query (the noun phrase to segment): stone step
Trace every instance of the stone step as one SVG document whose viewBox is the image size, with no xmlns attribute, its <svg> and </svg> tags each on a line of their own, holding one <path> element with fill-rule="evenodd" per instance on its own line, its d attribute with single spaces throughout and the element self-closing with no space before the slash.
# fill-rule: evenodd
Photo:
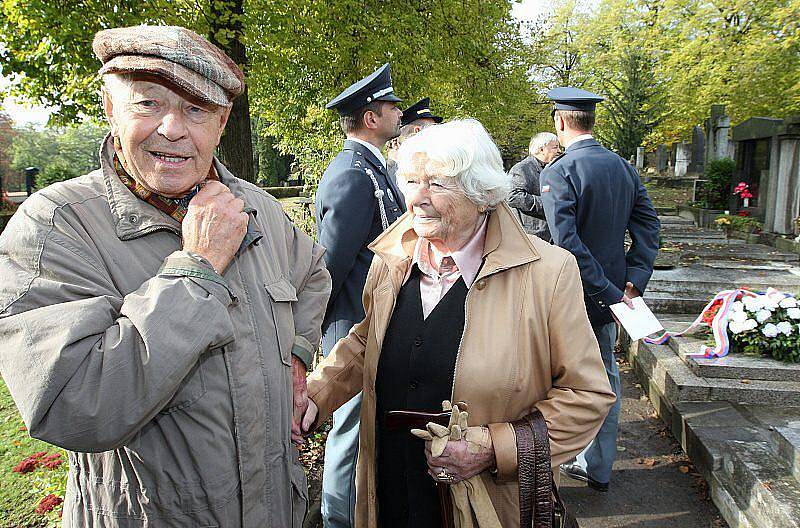
<svg viewBox="0 0 800 528">
<path fill-rule="evenodd" d="M 757 528 L 800 528 L 800 483 L 787 471 L 787 467 L 771 453 L 769 446 L 766 442 L 749 442 L 733 440 L 726 443 L 721 470 L 718 479 L 727 490 L 739 508 L 741 514 Z"/>
<path fill-rule="evenodd" d="M 646 303 L 655 314 L 666 313 L 684 312 L 700 314 L 709 301 L 710 297 L 684 294 L 672 294 L 667 292 L 655 291 L 648 289 L 643 296 Z"/>
<path fill-rule="evenodd" d="M 717 378 L 741 380 L 780 381 L 796 382 L 800 379 L 800 364 L 783 362 L 766 357 L 755 356 L 736 353 L 731 353 L 722 358 L 708 358 L 696 357 L 703 345 L 712 343 L 708 340 L 692 336 L 678 336 L 670 339 L 667 344 L 687 365 L 697 375 L 704 378 Z"/>
<path fill-rule="evenodd" d="M 663 249 L 667 253 L 678 253 L 683 261 L 688 261 L 695 257 L 701 262 L 726 262 L 730 261 L 744 263 L 750 262 L 783 263 L 796 264 L 800 259 L 800 254 L 782 251 L 765 245 L 757 244 L 745 244 L 742 240 L 732 239 L 725 241 L 704 241 L 685 239 L 665 239 Z M 681 247 L 673 247 L 677 244 Z"/>
<path fill-rule="evenodd" d="M 746 405 L 741 408 L 743 414 L 747 416 L 752 422 L 760 424 L 767 432 L 767 436 L 772 450 L 785 465 L 792 470 L 794 478 L 800 482 L 800 408 L 794 407 L 777 407 L 761 405 Z"/>
<path fill-rule="evenodd" d="M 659 217 L 664 216 L 677 216 L 677 207 L 673 206 L 663 207 L 657 206 L 659 207 L 655 207 L 657 213 Z"/>
<path fill-rule="evenodd" d="M 690 226 L 694 227 L 695 225 L 692 220 L 675 215 L 669 214 L 663 214 L 659 213 L 659 218 L 662 228 L 676 226 Z"/>
<path fill-rule="evenodd" d="M 709 484 L 709 494 L 731 528 L 797 528 L 800 517 L 798 495 L 800 488 L 797 472 L 790 469 L 797 466 L 795 443 L 789 442 L 790 434 L 784 434 L 782 444 L 770 432 L 778 427 L 766 426 L 752 416 L 764 417 L 763 409 L 781 409 L 784 416 L 800 416 L 800 408 L 792 408 L 781 405 L 742 405 L 725 401 L 677 401 L 667 392 L 661 392 L 666 387 L 659 382 L 659 373 L 646 365 L 647 346 L 641 343 L 628 349 L 629 359 L 658 412 L 680 442 L 684 450 Z M 661 363 L 675 362 L 670 370 L 680 367 L 681 361 L 670 351 L 660 350 Z M 791 426 L 796 425 L 786 418 L 783 423 Z"/>
<path fill-rule="evenodd" d="M 710 263 L 711 265 L 696 265 L 668 270 L 654 270 L 645 295 L 659 293 L 682 297 L 703 298 L 709 300 L 720 291 L 735 287 L 763 291 L 770 287 L 791 292 L 800 292 L 800 269 L 784 264 L 763 266 L 741 265 L 725 267 L 720 263 Z M 680 312 L 692 313 L 693 309 Z"/>
<path fill-rule="evenodd" d="M 636 361 L 638 368 L 656 390 L 672 404 L 687 401 L 724 401 L 755 404 L 769 404 L 783 406 L 800 406 L 800 381 L 743 380 L 718 377 L 700 377 L 667 345 L 653 345 L 642 342 L 638 346 Z"/>
</svg>

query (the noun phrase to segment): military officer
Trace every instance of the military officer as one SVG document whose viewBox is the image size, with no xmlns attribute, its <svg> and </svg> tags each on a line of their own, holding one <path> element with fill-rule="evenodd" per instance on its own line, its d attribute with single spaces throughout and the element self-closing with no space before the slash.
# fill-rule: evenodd
<svg viewBox="0 0 800 528">
<path fill-rule="evenodd" d="M 430 108 L 430 97 L 425 97 L 402 112 L 401 123 L 400 136 L 391 141 L 387 154 L 388 160 L 387 166 L 390 177 L 395 181 L 396 164 L 393 155 L 402 143 L 402 142 L 429 126 L 441 123 L 443 118 L 433 114 Z"/>
<path fill-rule="evenodd" d="M 616 441 L 621 391 L 618 369 L 613 354 L 618 330 L 608 306 L 621 302 L 631 303 L 631 298 L 642 294 L 652 273 L 654 260 L 658 250 L 659 220 L 635 169 L 624 159 L 601 146 L 592 136 L 596 105 L 602 98 L 590 92 L 574 88 L 555 88 L 547 94 L 554 102 L 553 119 L 559 141 L 566 151 L 542 171 L 540 184 L 541 197 L 547 222 L 554 243 L 572 252 L 579 264 L 587 312 L 597 338 L 610 383 L 618 398 L 595 439 L 571 464 L 566 464 L 560 469 L 569 477 L 584 481 L 597 491 L 607 491 L 616 450 Z M 627 230 L 633 242 L 629 250 L 625 252 L 625 236 Z"/>
<path fill-rule="evenodd" d="M 345 337 L 353 325 L 364 318 L 362 292 L 373 255 L 367 246 L 405 211 L 404 200 L 394 181 L 389 178 L 381 149 L 386 142 L 398 136 L 402 112 L 396 104 L 402 100 L 395 95 L 391 80 L 390 67 L 387 63 L 370 75 L 350 86 L 326 105 L 327 109 L 336 109 L 346 139 L 342 150 L 327 168 L 320 182 L 316 197 L 316 213 L 318 242 L 327 249 L 325 261 L 332 278 L 332 292 L 323 323 L 323 354 L 327 355 L 340 338 Z M 327 439 L 323 480 L 322 516 L 325 527 L 348 527 L 354 525 L 355 486 L 354 482 L 361 394 L 334 413 L 334 425 Z"/>
</svg>

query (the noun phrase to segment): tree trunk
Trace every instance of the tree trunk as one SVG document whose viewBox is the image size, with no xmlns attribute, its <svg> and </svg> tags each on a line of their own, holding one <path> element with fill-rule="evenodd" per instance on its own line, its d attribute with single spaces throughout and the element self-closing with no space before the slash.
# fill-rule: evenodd
<svg viewBox="0 0 800 528">
<path fill-rule="evenodd" d="M 248 91 L 246 87 L 244 92 L 234 100 L 230 116 L 218 149 L 219 157 L 223 164 L 236 176 L 250 182 L 255 182 L 256 176 L 253 158 L 253 150 Z M 231 0 L 227 1 L 211 0 L 210 5 L 210 31 L 209 40 L 225 52 L 247 74 L 247 60 L 246 51 L 243 41 L 242 19 L 243 11 L 243 0 Z M 229 39 L 230 31 L 234 36 Z"/>
</svg>

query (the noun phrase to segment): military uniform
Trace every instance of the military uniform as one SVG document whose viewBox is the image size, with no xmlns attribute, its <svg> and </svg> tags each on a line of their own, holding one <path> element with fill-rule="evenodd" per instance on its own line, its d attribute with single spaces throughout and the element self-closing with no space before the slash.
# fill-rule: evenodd
<svg viewBox="0 0 800 528">
<path fill-rule="evenodd" d="M 567 146 L 565 153 L 548 165 L 541 173 L 541 198 L 553 242 L 573 253 L 579 263 L 587 312 L 598 340 L 611 385 L 617 395 L 617 399 L 596 438 L 576 460 L 593 487 L 603 490 L 607 488 L 616 451 L 616 438 L 621 391 L 618 371 L 613 353 L 617 330 L 609 306 L 622 300 L 626 282 L 630 282 L 643 294 L 652 272 L 654 260 L 658 251 L 659 220 L 635 169 L 624 159 L 604 148 L 591 135 L 585 135 Z M 557 88 L 547 95 L 556 102 L 555 110 L 593 110 L 600 97 L 585 91 L 572 88 Z M 625 252 L 625 236 L 627 230 L 633 242 L 629 250 Z"/>
<path fill-rule="evenodd" d="M 374 254 L 366 247 L 384 230 L 405 212 L 404 200 L 393 179 L 389 178 L 385 163 L 377 147 L 351 138 L 345 141 L 343 149 L 328 166 L 319 184 L 315 200 L 318 242 L 326 248 L 325 260 L 332 279 L 332 291 L 323 324 L 323 354 L 327 355 L 339 340 L 347 335 L 351 327 L 365 317 L 361 295 Z M 322 516 L 325 527 L 349 527 L 354 525 L 355 475 L 361 394 L 334 412 L 334 425 L 327 439 L 323 480 Z M 388 63 L 374 73 L 349 87 L 326 106 L 330 109 L 334 108 L 342 115 L 347 115 L 374 101 L 401 101 L 394 95 Z"/>
</svg>

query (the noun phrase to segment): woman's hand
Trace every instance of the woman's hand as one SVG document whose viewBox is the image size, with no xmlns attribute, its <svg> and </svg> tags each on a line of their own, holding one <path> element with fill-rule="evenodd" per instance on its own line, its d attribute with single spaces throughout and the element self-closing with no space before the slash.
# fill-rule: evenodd
<svg viewBox="0 0 800 528">
<path fill-rule="evenodd" d="M 484 427 L 470 427 L 467 432 L 466 440 L 449 441 L 440 457 L 432 457 L 430 440 L 425 445 L 425 452 L 429 469 L 429 473 L 436 481 L 451 484 L 468 479 L 486 470 L 492 469 L 496 466 L 495 455 L 488 428 Z M 449 475 L 453 479 L 440 477 L 443 471 L 445 475 Z"/>
</svg>

